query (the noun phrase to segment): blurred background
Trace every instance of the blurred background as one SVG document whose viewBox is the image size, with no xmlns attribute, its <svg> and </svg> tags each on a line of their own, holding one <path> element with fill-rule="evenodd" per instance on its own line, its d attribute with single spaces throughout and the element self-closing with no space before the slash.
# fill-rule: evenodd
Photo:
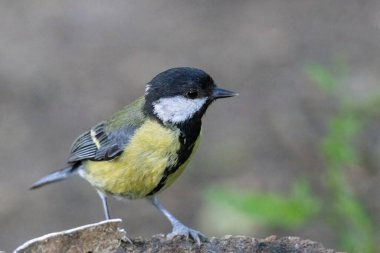
<svg viewBox="0 0 380 253">
<path fill-rule="evenodd" d="M 49 233 L 100 221 L 103 217 L 100 200 L 91 186 L 78 177 L 35 191 L 27 190 L 34 181 L 54 170 L 64 167 L 71 144 L 78 135 L 143 94 L 145 85 L 156 74 L 170 67 L 191 66 L 205 69 L 222 87 L 239 92 L 241 96 L 213 103 L 204 119 L 203 142 L 183 176 L 161 196 L 162 202 L 184 223 L 209 235 L 243 234 L 260 238 L 274 234 L 280 236 L 290 235 L 321 242 L 327 247 L 355 252 L 379 252 L 380 246 L 380 116 L 380 2 L 376 0 L 334 0 L 176 1 L 172 0 L 152 1 L 0 1 L 0 250 L 12 250 L 26 240 Z M 144 200 L 120 202 L 110 199 L 111 216 L 122 218 L 130 237 L 170 232 L 170 225 L 164 217 Z"/>
</svg>

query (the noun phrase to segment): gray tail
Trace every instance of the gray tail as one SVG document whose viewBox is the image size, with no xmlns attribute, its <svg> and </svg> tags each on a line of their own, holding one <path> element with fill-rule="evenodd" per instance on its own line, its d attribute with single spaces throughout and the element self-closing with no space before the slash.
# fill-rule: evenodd
<svg viewBox="0 0 380 253">
<path fill-rule="evenodd" d="M 31 189 L 36 189 L 48 184 L 64 180 L 65 179 L 76 173 L 78 166 L 70 166 L 54 172 L 53 172 L 35 182 L 30 188 Z"/>
</svg>

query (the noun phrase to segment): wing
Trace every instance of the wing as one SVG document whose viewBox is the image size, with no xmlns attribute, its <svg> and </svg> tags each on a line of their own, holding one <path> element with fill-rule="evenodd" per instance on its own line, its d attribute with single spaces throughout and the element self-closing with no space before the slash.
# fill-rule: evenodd
<svg viewBox="0 0 380 253">
<path fill-rule="evenodd" d="M 79 136 L 72 145 L 70 155 L 68 161 L 69 163 L 73 163 L 84 160 L 104 161 L 113 159 L 121 154 L 136 130 L 142 123 L 144 119 L 141 109 L 144 102 L 144 99 L 140 99 L 131 105 L 126 107 L 122 110 L 114 115 L 110 120 L 99 123 L 88 131 Z"/>
<path fill-rule="evenodd" d="M 69 159 L 68 160 L 69 163 L 73 163 L 79 161 L 88 159 L 93 160 L 109 160 L 114 158 L 122 152 L 122 147 L 119 147 L 119 145 L 109 137 L 105 130 L 105 123 L 101 122 L 94 127 L 90 130 L 84 133 L 78 137 L 72 146 Z"/>
</svg>

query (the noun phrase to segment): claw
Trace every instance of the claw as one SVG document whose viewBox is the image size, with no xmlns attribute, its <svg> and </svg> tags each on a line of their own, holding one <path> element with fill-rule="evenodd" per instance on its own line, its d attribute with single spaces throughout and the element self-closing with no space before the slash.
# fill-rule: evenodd
<svg viewBox="0 0 380 253">
<path fill-rule="evenodd" d="M 190 238 L 192 239 L 196 242 L 198 246 L 200 245 L 202 241 L 207 241 L 207 237 L 205 235 L 198 231 L 190 228 L 180 223 L 178 223 L 173 227 L 173 231 L 169 234 L 167 236 L 168 239 L 172 239 L 176 236 L 185 236 L 187 240 L 188 239 Z"/>
<path fill-rule="evenodd" d="M 133 245 L 133 243 L 131 239 L 129 237 L 125 236 L 121 239 L 121 240 L 126 243 L 128 243 L 132 245 Z"/>
<path fill-rule="evenodd" d="M 187 240 L 190 236 L 198 245 L 198 247 L 201 243 L 201 241 L 207 241 L 207 237 L 198 231 L 192 229 L 184 225 L 177 219 L 166 209 L 163 207 L 159 200 L 156 196 L 150 196 L 146 198 L 158 209 L 166 216 L 172 225 L 173 229 L 171 233 L 167 235 L 168 240 L 169 239 L 173 239 L 177 235 L 181 236 L 185 236 Z"/>
</svg>

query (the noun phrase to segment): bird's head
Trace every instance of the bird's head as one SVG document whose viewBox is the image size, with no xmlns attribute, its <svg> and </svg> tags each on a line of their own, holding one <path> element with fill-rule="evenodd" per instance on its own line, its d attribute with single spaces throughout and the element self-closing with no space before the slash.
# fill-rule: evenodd
<svg viewBox="0 0 380 253">
<path fill-rule="evenodd" d="M 154 77 L 151 82 L 147 83 L 145 94 L 145 105 L 144 109 L 147 113 L 156 117 L 164 123 L 180 124 L 192 119 L 196 118 L 200 119 L 203 115 L 209 105 L 216 99 L 236 96 L 237 93 L 217 87 L 212 78 L 205 72 L 199 69 L 187 67 L 171 68 L 163 72 Z"/>
</svg>

